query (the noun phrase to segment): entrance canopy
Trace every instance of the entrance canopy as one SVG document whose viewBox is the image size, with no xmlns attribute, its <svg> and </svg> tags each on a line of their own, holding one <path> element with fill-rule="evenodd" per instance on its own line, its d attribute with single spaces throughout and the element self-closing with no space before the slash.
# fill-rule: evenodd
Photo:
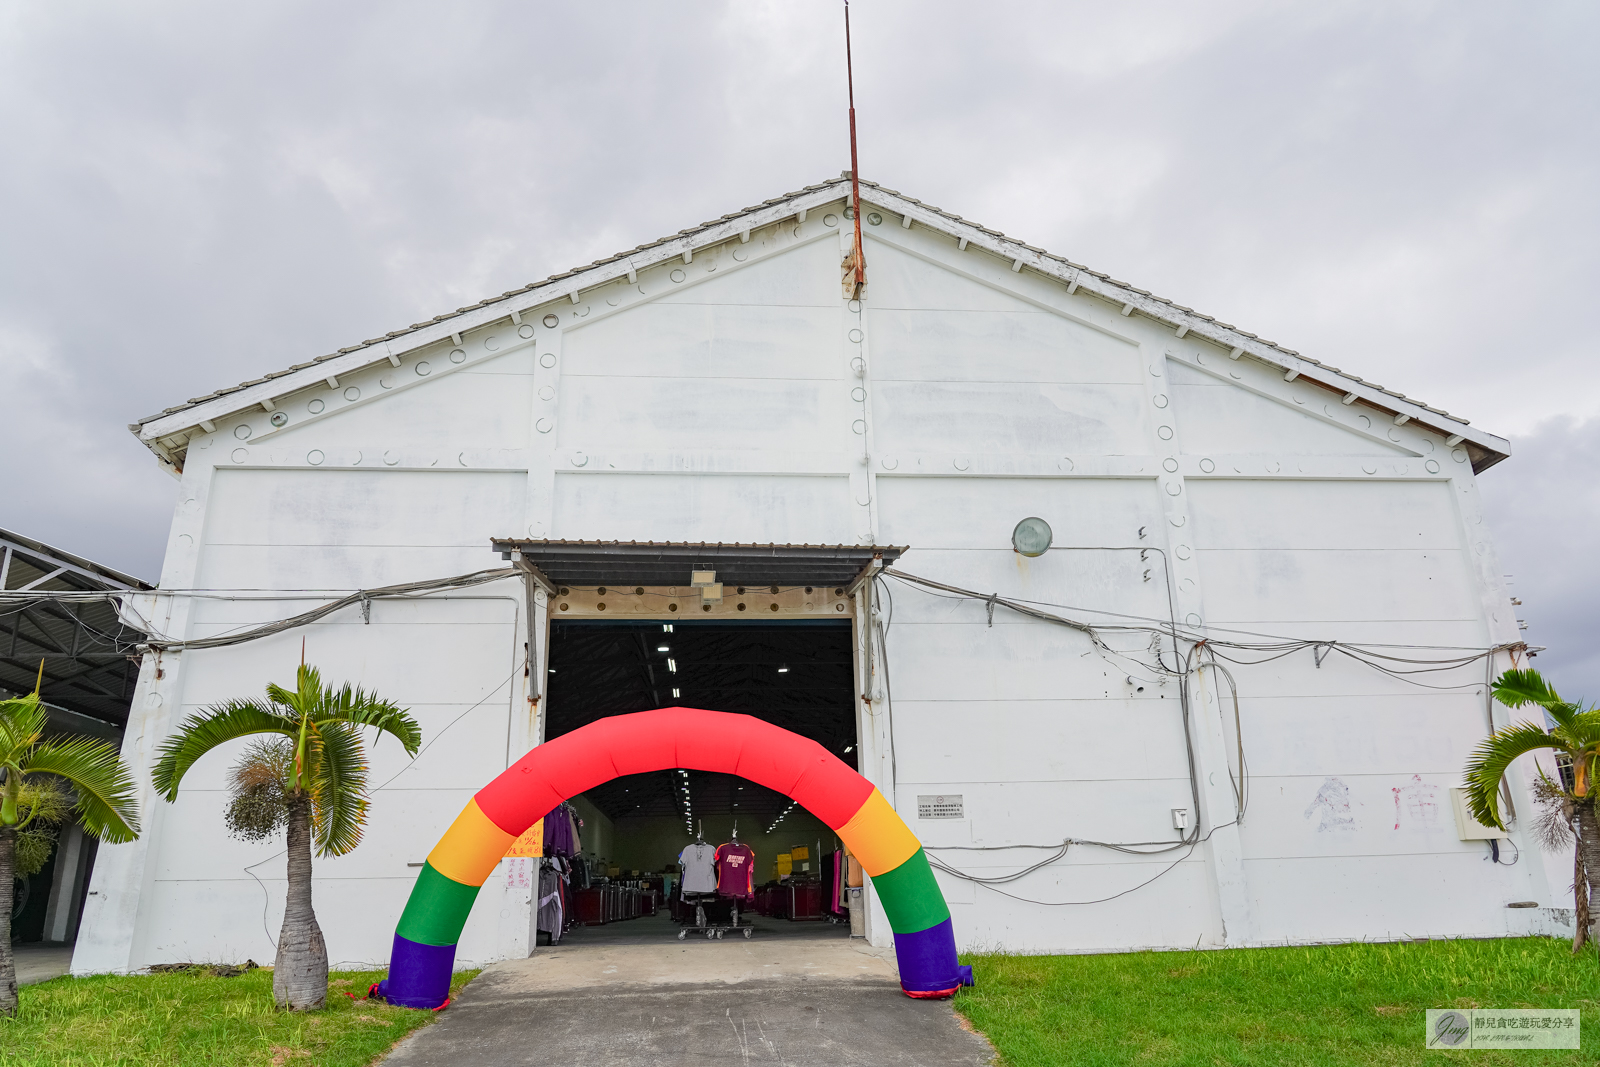
<svg viewBox="0 0 1600 1067">
<path fill-rule="evenodd" d="M 903 546 L 841 545 L 746 544 L 493 539 L 493 548 L 509 560 L 518 552 L 521 562 L 542 574 L 553 585 L 597 586 L 602 585 L 688 586 L 694 571 L 715 571 L 718 583 L 736 586 L 850 586 L 867 574 L 875 559 L 889 566 L 907 549 Z"/>
</svg>

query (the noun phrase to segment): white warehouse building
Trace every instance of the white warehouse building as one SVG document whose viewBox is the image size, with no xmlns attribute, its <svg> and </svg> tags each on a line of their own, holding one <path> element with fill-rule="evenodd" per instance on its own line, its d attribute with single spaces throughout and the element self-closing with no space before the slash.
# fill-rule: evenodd
<svg viewBox="0 0 1600 1067">
<path fill-rule="evenodd" d="M 412 761 L 388 738 L 371 748 L 373 801 L 366 841 L 347 857 L 316 861 L 315 903 L 334 963 L 383 962 L 421 861 L 473 794 L 533 746 L 604 715 L 676 705 L 753 713 L 829 746 L 888 796 L 932 856 L 962 949 L 1068 952 L 1530 933 L 1571 902 L 1569 861 L 1543 855 L 1520 825 L 1493 843 L 1458 820 L 1450 793 L 1474 744 L 1510 714 L 1487 696 L 1485 681 L 1527 654 L 1483 519 L 1476 477 L 1509 454 L 1507 442 L 1439 410 L 885 188 L 861 183 L 866 289 L 840 268 L 854 246 L 849 180 L 841 177 L 504 295 L 166 410 L 132 428 L 181 484 L 158 590 L 127 601 L 155 636 L 144 655 L 122 752 L 141 783 L 142 838 L 99 850 L 73 972 L 123 972 L 167 961 L 270 958 L 284 903 L 282 846 L 232 840 L 222 822 L 231 749 L 203 759 L 170 805 L 149 787 L 156 749 L 186 715 L 291 679 L 300 657 L 412 709 L 426 748 Z M 764 880 L 774 852 L 805 841 L 832 848 L 828 829 L 778 795 L 727 776 L 697 775 L 690 790 L 641 774 L 579 798 L 584 853 L 600 878 L 662 871 L 701 825 L 718 834 L 741 815 Z M 509 859 L 480 893 L 460 945 L 457 967 L 536 953 L 534 882 Z M 866 936 L 890 943 L 882 907 L 868 903 Z M 1509 789 L 1517 811 L 1531 808 L 1524 766 Z"/>
</svg>

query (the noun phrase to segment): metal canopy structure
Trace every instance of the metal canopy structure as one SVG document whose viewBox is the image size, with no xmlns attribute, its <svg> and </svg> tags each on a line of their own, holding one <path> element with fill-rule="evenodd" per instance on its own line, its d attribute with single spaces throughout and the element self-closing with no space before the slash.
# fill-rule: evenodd
<svg viewBox="0 0 1600 1067">
<path fill-rule="evenodd" d="M 0 691 L 15 694 L 32 692 L 43 663 L 42 696 L 48 704 L 119 727 L 125 724 L 138 669 L 128 655 L 143 633 L 125 625 L 107 593 L 153 589 L 149 583 L 19 534 L 0 529 Z"/>
<path fill-rule="evenodd" d="M 676 705 L 750 714 L 811 739 L 853 766 L 856 735 L 851 622 L 831 619 L 787 622 L 677 621 L 673 623 L 597 620 L 554 622 L 551 631 L 547 738 L 553 738 L 604 717 Z M 690 788 L 691 810 L 696 815 L 744 815 L 768 823 L 790 804 L 788 797 L 725 774 L 661 772 L 615 779 L 585 793 L 610 818 L 683 815 L 683 787 Z"/>
<path fill-rule="evenodd" d="M 517 552 L 522 563 L 535 569 L 554 585 L 596 586 L 605 585 L 689 586 L 692 571 L 716 571 L 716 580 L 725 585 L 830 586 L 847 587 L 863 576 L 876 559 L 888 566 L 907 550 L 904 546 L 674 543 L 493 539 L 493 548 L 508 560 Z"/>
</svg>

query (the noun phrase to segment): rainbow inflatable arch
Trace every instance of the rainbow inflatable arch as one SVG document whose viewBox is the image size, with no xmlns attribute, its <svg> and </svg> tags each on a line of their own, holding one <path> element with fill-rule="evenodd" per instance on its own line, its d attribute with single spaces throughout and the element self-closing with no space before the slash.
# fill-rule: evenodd
<svg viewBox="0 0 1600 1067">
<path fill-rule="evenodd" d="M 836 831 L 872 879 L 893 931 L 902 987 L 910 997 L 945 998 L 972 982 L 971 969 L 958 963 L 950 914 L 919 841 L 871 783 L 815 742 L 750 716 L 675 707 L 605 718 L 536 747 L 474 796 L 427 858 L 402 915 L 394 939 L 389 974 L 374 991 L 393 1005 L 434 1009 L 446 1002 L 457 943 L 479 889 L 516 838 L 561 802 L 616 777 L 679 768 L 736 774 L 790 796 Z"/>
</svg>

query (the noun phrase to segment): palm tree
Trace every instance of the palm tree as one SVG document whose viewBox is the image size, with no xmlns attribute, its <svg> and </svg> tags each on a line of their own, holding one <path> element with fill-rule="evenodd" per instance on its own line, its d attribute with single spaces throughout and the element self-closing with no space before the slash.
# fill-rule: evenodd
<svg viewBox="0 0 1600 1067">
<path fill-rule="evenodd" d="M 0 1016 L 14 1016 L 18 1006 L 18 990 L 10 938 L 15 880 L 43 869 L 54 843 L 55 828 L 73 817 L 88 834 L 113 843 L 133 841 L 138 833 L 133 777 L 111 744 L 87 737 L 42 741 L 49 715 L 37 689 L 24 697 L 0 701 Z"/>
<path fill-rule="evenodd" d="M 1526 720 L 1496 731 L 1481 742 L 1467 763 L 1465 783 L 1469 808 L 1479 823 L 1505 830 L 1499 807 L 1500 784 L 1511 763 L 1522 754 L 1549 748 L 1571 761 L 1572 783 L 1570 788 L 1540 771 L 1532 789 L 1542 812 L 1535 829 L 1546 847 L 1560 847 L 1574 842 L 1574 893 L 1578 920 L 1574 943 L 1575 953 L 1589 938 L 1589 904 L 1600 887 L 1600 824 L 1596 811 L 1596 761 L 1600 754 L 1600 709 L 1564 701 L 1536 670 L 1508 670 L 1492 684 L 1495 699 L 1511 709 L 1534 705 L 1543 709 L 1555 725 L 1552 729 Z"/>
<path fill-rule="evenodd" d="M 316 668 L 301 663 L 293 692 L 269 683 L 265 700 L 233 700 L 187 718 L 162 746 L 154 771 L 154 786 L 169 802 L 175 800 L 182 777 L 202 755 L 227 741 L 264 734 L 249 748 L 233 775 L 234 799 L 228 814 L 229 826 L 242 836 L 259 837 L 287 827 L 287 902 L 276 953 L 273 987 L 278 1008 L 313 1011 L 325 1006 L 329 956 L 312 906 L 311 849 L 313 838 L 321 857 L 345 855 L 359 845 L 368 812 L 367 763 L 360 728 L 367 727 L 396 736 L 409 756 L 417 753 L 421 730 L 406 710 L 359 689 L 325 687 Z"/>
</svg>

